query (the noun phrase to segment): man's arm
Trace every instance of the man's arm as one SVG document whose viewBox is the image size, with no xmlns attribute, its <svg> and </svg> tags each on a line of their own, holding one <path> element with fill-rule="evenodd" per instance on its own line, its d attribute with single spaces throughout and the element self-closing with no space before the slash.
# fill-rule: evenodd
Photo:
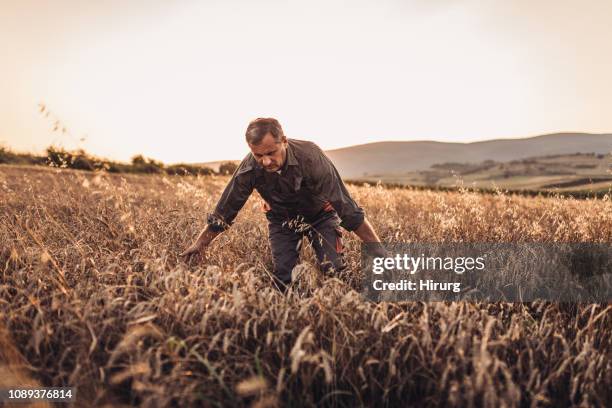
<svg viewBox="0 0 612 408">
<path fill-rule="evenodd" d="M 353 232 L 365 243 L 380 243 L 380 240 L 371 224 L 365 216 L 363 209 L 352 199 L 337 170 L 331 161 L 320 148 L 316 147 L 315 152 L 316 156 L 313 158 L 312 175 L 315 187 L 315 192 L 330 202 L 342 220 L 342 226 L 346 229 Z"/>
<path fill-rule="evenodd" d="M 366 246 L 367 247 L 366 251 L 374 256 L 383 257 L 387 257 L 388 253 L 383 245 L 380 240 L 374 229 L 367 219 L 366 217 L 363 223 L 354 231 L 357 236 L 366 244 L 371 244 Z"/>
<path fill-rule="evenodd" d="M 357 236 L 365 243 L 379 243 L 380 240 L 372 226 L 369 222 L 367 218 L 364 218 L 364 222 L 354 231 Z"/>
<path fill-rule="evenodd" d="M 180 256 L 189 256 L 193 254 L 200 253 L 211 243 L 214 238 L 230 226 L 238 213 L 245 203 L 252 192 L 254 187 L 252 176 L 252 168 L 249 164 L 249 155 L 241 163 L 226 186 L 217 204 L 213 213 L 207 215 L 207 225 L 200 233 L 198 237 L 192 245 L 180 254 Z"/>
<path fill-rule="evenodd" d="M 315 145 L 312 152 L 311 163 L 309 163 L 308 170 L 313 186 L 313 192 L 323 200 L 327 202 L 328 200 L 342 221 L 341 226 L 349 231 L 355 231 L 364 223 L 365 217 L 364 210 L 352 199 L 337 170 L 331 161 L 319 147 Z"/>
</svg>

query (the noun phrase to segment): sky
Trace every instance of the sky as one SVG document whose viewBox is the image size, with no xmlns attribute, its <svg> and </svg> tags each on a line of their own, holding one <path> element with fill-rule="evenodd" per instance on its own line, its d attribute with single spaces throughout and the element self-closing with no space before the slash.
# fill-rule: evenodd
<svg viewBox="0 0 612 408">
<path fill-rule="evenodd" d="M 188 1 L 131 0 L 69 1 L 1 0 L 0 9 L 0 144 L 17 151 L 41 152 L 51 143 L 69 149 L 82 148 L 95 155 L 125 161 L 138 153 L 169 163 L 240 159 L 249 151 L 243 136 L 250 120 L 259 117 L 277 117 L 288 137 L 311 140 L 325 149 L 385 140 L 431 140 L 461 142 L 530 136 L 564 131 L 612 133 L 612 1 L 608 0 L 382 0 L 242 1 L 228 0 Z M 52 131 L 57 120 L 61 131 Z"/>
</svg>

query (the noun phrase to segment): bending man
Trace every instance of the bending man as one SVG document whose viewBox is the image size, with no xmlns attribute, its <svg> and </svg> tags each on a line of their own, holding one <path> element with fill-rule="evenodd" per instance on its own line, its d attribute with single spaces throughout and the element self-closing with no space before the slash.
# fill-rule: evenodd
<svg viewBox="0 0 612 408">
<path fill-rule="evenodd" d="M 355 232 L 363 242 L 381 242 L 362 210 L 350 196 L 334 165 L 319 147 L 311 142 L 286 138 L 277 119 L 270 118 L 259 118 L 249 123 L 246 132 L 246 140 L 251 151 L 242 161 L 230 180 L 216 206 L 214 212 L 208 215 L 207 224 L 194 243 L 180 255 L 187 256 L 203 251 L 218 234 L 228 228 L 254 189 L 258 191 L 265 203 L 276 283 L 284 291 L 291 280 L 291 273 L 298 260 L 298 243 L 305 235 L 311 242 L 321 269 L 326 272 L 333 268 L 338 271 L 346 267 L 343 255 L 342 234 L 340 227 Z"/>
</svg>

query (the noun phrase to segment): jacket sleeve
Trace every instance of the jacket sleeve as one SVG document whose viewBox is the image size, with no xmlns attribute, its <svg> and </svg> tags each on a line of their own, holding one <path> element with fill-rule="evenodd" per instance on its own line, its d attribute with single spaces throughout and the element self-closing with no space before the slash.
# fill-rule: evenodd
<svg viewBox="0 0 612 408">
<path fill-rule="evenodd" d="M 332 206 L 339 216 L 341 220 L 341 226 L 349 231 L 354 231 L 364 222 L 365 214 L 364 210 L 352 199 L 337 170 L 331 161 L 319 147 L 315 145 L 310 170 L 314 192 L 318 196 L 324 200 L 329 201 Z"/>
<path fill-rule="evenodd" d="M 207 222 L 211 230 L 219 232 L 225 230 L 230 227 L 238 213 L 244 205 L 252 192 L 254 188 L 252 166 L 249 162 L 249 155 L 239 165 L 223 192 L 217 204 L 213 213 L 209 213 L 207 217 Z"/>
</svg>

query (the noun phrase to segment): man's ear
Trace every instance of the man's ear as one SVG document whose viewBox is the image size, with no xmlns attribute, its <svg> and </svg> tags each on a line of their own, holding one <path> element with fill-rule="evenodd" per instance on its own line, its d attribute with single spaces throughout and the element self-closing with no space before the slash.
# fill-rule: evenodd
<svg viewBox="0 0 612 408">
<path fill-rule="evenodd" d="M 281 138 L 280 142 L 284 144 L 285 143 L 287 143 L 287 139 L 285 135 L 284 134 Z"/>
</svg>

